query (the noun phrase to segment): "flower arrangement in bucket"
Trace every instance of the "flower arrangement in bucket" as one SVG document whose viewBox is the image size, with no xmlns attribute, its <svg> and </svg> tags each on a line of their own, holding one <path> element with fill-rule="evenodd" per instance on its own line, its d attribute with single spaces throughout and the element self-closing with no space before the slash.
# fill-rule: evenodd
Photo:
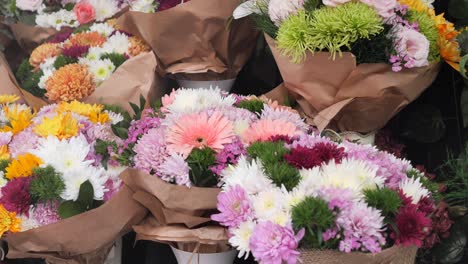
<svg viewBox="0 0 468 264">
<path fill-rule="evenodd" d="M 246 155 L 241 156 L 236 165 L 231 165 L 222 172 L 223 190 L 218 196 L 218 214 L 212 215 L 212 219 L 229 229 L 229 243 L 240 252 L 239 257 L 252 255 L 260 263 L 316 263 L 414 263 L 417 247 L 432 247 L 435 236 L 439 236 L 432 220 L 435 216 L 436 206 L 440 199 L 439 186 L 428 179 L 424 173 L 412 167 L 409 161 L 397 158 L 391 154 L 378 150 L 370 145 L 361 145 L 345 141 L 338 143 L 314 134 L 303 134 L 297 136 L 275 137 L 246 146 Z"/>
<path fill-rule="evenodd" d="M 98 207 L 111 198 L 120 188 L 121 182 L 118 176 L 124 167 L 109 166 L 105 169 L 100 162 L 100 158 L 95 149 L 97 140 L 120 140 L 112 133 L 111 124 L 121 121 L 122 115 L 104 109 L 102 105 L 94 105 L 84 104 L 76 101 L 50 105 L 41 109 L 36 113 L 26 106 L 14 103 L 17 97 L 2 95 L 0 99 L 2 106 L 0 113 L 1 124 L 0 133 L 0 194 L 1 235 L 11 239 L 17 232 L 21 232 L 31 239 L 25 247 L 33 247 L 33 241 L 40 233 L 42 238 L 55 238 L 54 245 L 59 244 L 62 236 L 73 234 L 73 229 L 59 235 L 52 229 L 50 233 L 38 231 L 43 227 L 54 224 L 56 228 L 66 219 Z M 104 259 L 111 247 L 108 246 L 101 254 Z"/>
<path fill-rule="evenodd" d="M 253 0 L 242 3 L 234 12 L 234 19 L 251 14 L 260 30 L 264 31 L 283 78 L 285 86 L 297 101 L 306 115 L 322 130 L 329 125 L 342 131 L 354 131 L 364 133 L 383 127 L 388 120 L 429 86 L 436 77 L 442 54 L 450 53 L 452 49 L 445 43 L 453 38 L 454 26 L 441 15 L 437 15 L 429 2 L 420 0 L 300 0 L 293 1 Z M 362 121 L 353 123 L 354 119 Z"/>
<path fill-rule="evenodd" d="M 162 106 L 148 109 L 134 107 L 138 114 L 130 120 L 125 120 L 114 126 L 114 130 L 123 140 L 122 145 L 112 141 L 98 141 L 100 152 L 106 162 L 128 166 L 134 169 L 125 171 L 121 178 L 127 184 L 132 184 L 132 189 L 139 190 L 151 195 L 141 196 L 140 202 L 149 208 L 155 219 L 144 223 L 134 228 L 138 235 L 144 238 L 168 243 L 180 250 L 188 252 L 194 262 L 199 258 L 220 256 L 215 254 L 198 256 L 194 253 L 218 253 L 223 252 L 231 257 L 230 264 L 235 256 L 227 245 L 226 229 L 213 222 L 210 217 L 216 207 L 216 198 L 222 184 L 221 172 L 229 165 L 237 163 L 240 156 L 246 153 L 246 148 L 258 141 L 275 136 L 291 136 L 307 132 L 309 128 L 295 111 L 270 101 L 251 96 L 247 97 L 224 93 L 218 89 L 179 89 L 162 98 Z"/>
<path fill-rule="evenodd" d="M 127 101 L 132 101 L 133 98 L 125 98 L 111 102 L 106 100 L 109 96 L 109 89 L 119 96 L 124 96 L 129 93 L 124 89 L 138 89 L 147 96 L 154 78 L 154 67 L 146 67 L 149 61 L 155 63 L 153 54 L 149 53 L 150 49 L 140 38 L 119 30 L 111 21 L 104 23 L 98 23 L 79 28 L 73 32 L 56 35 L 52 40 L 35 48 L 29 57 L 23 61 L 16 72 L 16 76 L 22 89 L 36 97 L 42 99 L 43 103 L 78 100 L 87 100 L 95 102 L 102 100 L 106 103 L 118 103 L 127 105 Z M 129 82 L 136 78 L 132 74 L 140 78 L 148 78 L 140 84 L 136 84 L 134 88 L 122 87 L 122 78 Z M 119 73 L 119 66 L 130 68 Z M 144 69 L 140 66 L 135 64 L 144 64 Z"/>
</svg>

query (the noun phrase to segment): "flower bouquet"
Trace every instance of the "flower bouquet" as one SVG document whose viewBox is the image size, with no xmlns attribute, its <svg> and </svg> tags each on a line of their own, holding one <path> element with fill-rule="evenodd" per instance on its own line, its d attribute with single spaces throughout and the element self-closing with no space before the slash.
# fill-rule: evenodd
<svg viewBox="0 0 468 264">
<path fill-rule="evenodd" d="M 29 58 L 24 60 L 18 69 L 16 75 L 28 103 L 37 108 L 52 102 L 81 100 L 92 103 L 102 103 L 118 105 L 128 109 L 128 101 L 137 103 L 140 95 L 147 97 L 155 96 L 154 90 L 157 77 L 154 73 L 156 65 L 155 59 L 149 48 L 141 39 L 119 30 L 110 22 L 93 24 L 88 27 L 79 28 L 71 33 L 60 34 L 50 41 L 41 45 L 34 49 Z"/>
<path fill-rule="evenodd" d="M 17 96 L 0 96 L 2 107 L 0 114 L 0 201 L 1 237 L 10 244 L 8 258 L 45 258 L 52 263 L 59 260 L 63 263 L 103 263 L 115 239 L 126 229 L 121 227 L 132 222 L 140 209 L 138 221 L 144 216 L 145 210 L 130 200 L 126 201 L 119 194 L 110 202 L 103 205 L 104 201 L 109 201 L 120 188 L 122 184 L 118 176 L 124 168 L 116 166 L 102 167 L 101 159 L 96 150 L 96 140 L 120 140 L 112 132 L 111 125 L 121 121 L 122 115 L 104 109 L 102 105 L 90 105 L 75 101 L 68 103 L 64 102 L 44 107 L 36 114 L 25 105 L 13 103 Z M 121 215 L 118 211 L 126 209 L 135 212 L 132 216 Z"/>
<path fill-rule="evenodd" d="M 218 86 L 226 91 L 230 90 L 238 73 L 250 57 L 255 46 L 257 35 L 250 20 L 246 19 L 235 21 L 231 21 L 232 12 L 238 4 L 238 0 L 202 0 L 180 1 L 170 0 L 162 1 L 144 1 L 137 0 L 129 2 L 130 10 L 118 19 L 118 23 L 125 30 L 141 37 L 152 47 L 158 62 L 158 71 L 163 74 L 167 74 L 178 81 L 180 85 L 186 88 L 206 88 Z M 150 7 L 146 7 L 140 3 L 148 3 Z M 173 25 L 180 25 L 176 31 Z M 159 5 L 153 4 L 159 2 Z"/>
<path fill-rule="evenodd" d="M 412 0 L 296 0 L 286 2 L 274 0 L 253 0 L 242 3 L 234 12 L 234 17 L 238 18 L 251 14 L 259 28 L 264 31 L 285 83 L 280 89 L 286 88 L 296 100 L 307 118 L 321 129 L 328 127 L 344 131 L 348 130 L 365 133 L 381 128 L 400 110 L 410 102 L 416 99 L 433 81 L 437 74 L 441 55 L 450 51 L 444 41 L 454 29 L 452 24 L 446 21 L 442 15 L 436 15 L 430 1 Z"/>
<path fill-rule="evenodd" d="M 436 204 L 439 199 L 438 185 L 433 183 L 420 171 L 412 167 L 409 162 L 377 149 L 369 145 L 361 145 L 345 141 L 338 143 L 313 134 L 302 134 L 298 136 L 276 137 L 246 146 L 246 154 L 240 157 L 236 165 L 231 165 L 222 172 L 223 190 L 218 196 L 218 213 L 211 218 L 229 229 L 229 243 L 240 251 L 239 256 L 247 256 L 251 253 L 259 263 L 311 263 L 414 263 L 417 247 L 432 245 L 433 225 L 432 218 L 436 216 Z"/>
<path fill-rule="evenodd" d="M 162 106 L 143 110 L 131 120 L 125 120 L 113 128 L 114 132 L 122 138 L 122 145 L 114 141 L 98 141 L 100 153 L 109 164 L 115 163 L 133 168 L 124 172 L 122 176 L 124 183 L 137 193 L 134 197 L 152 213 L 143 223 L 134 227 L 140 239 L 153 240 L 168 243 L 180 250 L 192 253 L 216 253 L 223 252 L 234 257 L 226 245 L 228 238 L 224 228 L 212 222 L 210 216 L 216 208 L 216 198 L 220 190 L 221 181 L 220 174 L 228 165 L 236 164 L 240 156 L 246 153 L 245 148 L 257 141 L 275 136 L 292 136 L 307 131 L 308 127 L 294 110 L 254 97 L 244 97 L 226 94 L 217 89 L 179 89 L 162 98 Z"/>
<path fill-rule="evenodd" d="M 121 12 L 127 6 L 126 1 L 118 0 L 49 0 L 45 1 L 41 0 L 8 0 L 3 2 L 1 8 L 2 13 L 5 17 L 5 22 L 9 24 L 14 35 L 21 47 L 29 51 L 36 47 L 44 41 L 66 28 L 74 28 L 94 21 L 103 22 Z"/>
</svg>

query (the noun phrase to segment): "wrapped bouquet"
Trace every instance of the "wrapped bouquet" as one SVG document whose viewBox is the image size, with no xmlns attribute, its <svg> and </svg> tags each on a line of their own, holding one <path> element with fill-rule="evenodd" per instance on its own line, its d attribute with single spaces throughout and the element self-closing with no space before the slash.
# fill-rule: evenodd
<svg viewBox="0 0 468 264">
<path fill-rule="evenodd" d="M 225 251 L 228 238 L 224 228 L 213 223 L 209 217 L 216 208 L 216 198 L 220 190 L 221 173 L 227 166 L 237 163 L 240 156 L 246 154 L 246 147 L 274 136 L 292 136 L 309 131 L 307 126 L 293 109 L 279 106 L 272 102 L 254 97 L 245 97 L 225 94 L 217 89 L 179 89 L 162 98 L 162 106 L 156 110 L 152 108 L 140 111 L 134 106 L 138 113 L 133 120 L 125 120 L 113 127 L 115 133 L 123 138 L 122 145 L 114 141 L 98 141 L 103 159 L 111 164 L 115 163 L 133 168 L 124 172 L 122 178 L 125 184 L 138 193 L 133 197 L 151 211 L 152 216 L 134 228 L 140 238 L 170 243 L 182 250 L 209 253 Z"/>
<path fill-rule="evenodd" d="M 238 4 L 238 0 L 202 0 L 180 1 L 169 0 L 161 1 L 145 1 L 135 0 L 129 2 L 130 11 L 121 16 L 118 20 L 123 29 L 144 39 L 152 48 L 158 60 L 158 71 L 178 80 L 181 86 L 188 88 L 211 87 L 205 82 L 210 81 L 213 86 L 218 86 L 225 90 L 229 90 L 233 84 L 237 75 L 251 55 L 256 43 L 257 34 L 250 20 L 246 19 L 231 21 L 232 12 Z M 201 81 L 196 84 L 185 81 Z M 181 25 L 175 31 L 174 25 Z M 212 81 L 224 81 L 215 83 Z"/>
<path fill-rule="evenodd" d="M 238 18 L 252 13 L 258 27 L 266 33 L 266 37 L 284 80 L 284 85 L 297 101 L 305 115 L 321 129 L 328 126 L 343 131 L 349 130 L 366 133 L 383 127 L 389 119 L 410 102 L 417 98 L 422 91 L 429 86 L 436 77 L 441 56 L 451 51 L 446 41 L 453 38 L 454 26 L 441 15 L 436 15 L 434 9 L 428 1 L 414 0 L 299 0 L 285 2 L 273 0 L 252 0 L 242 4 L 234 11 L 234 17 Z"/>
<path fill-rule="evenodd" d="M 380 151 L 370 145 L 361 145 L 345 141 L 340 143 L 312 134 L 302 134 L 298 136 L 273 137 L 247 146 L 244 154 L 238 160 L 236 165 L 230 165 L 221 173 L 222 191 L 218 196 L 218 213 L 211 218 L 229 229 L 229 243 L 240 251 L 239 256 L 247 256 L 251 253 L 259 263 L 298 263 L 302 259 L 303 263 L 414 263 L 417 247 L 430 247 L 442 232 L 433 217 L 438 217 L 436 206 L 440 197 L 438 184 L 433 183 L 420 171 L 412 167 L 407 160 L 400 159 L 386 152 Z"/>
<path fill-rule="evenodd" d="M 149 97 L 153 91 L 156 78 L 154 73 L 156 65 L 155 59 L 148 46 L 141 39 L 119 30 L 110 22 L 93 24 L 88 27 L 79 28 L 71 33 L 59 34 L 50 41 L 41 45 L 34 49 L 29 58 L 24 60 L 18 69 L 16 75 L 23 92 L 27 95 L 26 99 L 30 105 L 37 107 L 53 102 L 80 100 L 95 103 L 117 104 L 123 107 L 128 107 L 128 101 L 137 102 L 140 95 Z"/>
<path fill-rule="evenodd" d="M 7 0 L 2 3 L 1 9 L 2 13 L 5 17 L 5 22 L 11 25 L 12 32 L 21 46 L 29 50 L 34 48 L 48 38 L 65 28 L 74 28 L 92 22 L 104 22 L 123 10 L 127 5 L 126 1 L 118 0 L 59 0 L 55 1 L 31 0 Z"/>
</svg>

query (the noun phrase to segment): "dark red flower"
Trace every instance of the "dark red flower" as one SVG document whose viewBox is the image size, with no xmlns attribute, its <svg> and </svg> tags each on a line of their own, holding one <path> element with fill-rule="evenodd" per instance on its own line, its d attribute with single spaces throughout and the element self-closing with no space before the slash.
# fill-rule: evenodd
<svg viewBox="0 0 468 264">
<path fill-rule="evenodd" d="M 181 0 L 160 0 L 159 2 L 159 6 L 158 11 L 163 11 L 174 7 L 182 2 Z M 190 0 L 183 0 L 183 2 L 187 2 Z"/>
<path fill-rule="evenodd" d="M 49 43 L 61 43 L 68 39 L 72 33 L 72 30 L 64 30 L 66 31 L 56 34 L 50 41 L 49 39 Z"/>
<path fill-rule="evenodd" d="M 18 214 L 24 214 L 29 217 L 29 210 L 31 203 L 31 198 L 29 193 L 30 183 L 30 177 L 22 177 L 20 178 L 14 179 L 8 182 L 1 190 L 2 196 L 0 199 L 0 204 L 3 204 L 6 209 L 11 212 L 15 212 Z"/>
<path fill-rule="evenodd" d="M 397 245 L 402 244 L 405 246 L 414 245 L 420 248 L 423 244 L 423 240 L 430 234 L 432 223 L 431 219 L 427 217 L 424 213 L 417 210 L 417 206 L 413 205 L 408 205 L 410 206 L 405 206 L 400 209 L 395 219 L 395 223 L 398 230 L 399 231 L 393 230 L 394 231 L 391 235 Z"/>
<path fill-rule="evenodd" d="M 418 210 L 422 212 L 427 215 L 431 214 L 435 211 L 436 207 L 433 199 L 426 196 L 426 197 L 421 198 L 419 202 L 418 203 Z"/>
<path fill-rule="evenodd" d="M 292 144 L 295 139 L 295 138 L 290 137 L 286 135 L 277 135 L 270 137 L 267 141 L 273 142 L 277 142 L 282 141 L 287 144 Z"/>
<path fill-rule="evenodd" d="M 327 163 L 333 159 L 336 163 L 340 163 L 342 159 L 346 157 L 344 149 L 334 144 L 321 142 L 314 145 L 313 148 L 308 148 L 300 146 L 296 148 L 292 149 L 290 154 L 286 154 L 284 158 L 291 165 L 299 169 L 309 169 L 314 167 L 319 166 L 323 163 Z"/>
<path fill-rule="evenodd" d="M 441 238 L 446 238 L 450 235 L 449 231 L 453 223 L 454 222 L 450 220 L 448 210 L 448 205 L 444 202 L 440 202 L 431 217 L 432 221 L 432 229 L 431 233 L 424 241 L 424 248 L 431 248 L 437 243 L 441 241 Z"/>
<path fill-rule="evenodd" d="M 407 197 L 401 189 L 399 189 L 398 192 L 400 198 L 402 202 L 402 206 L 408 206 L 412 204 L 412 200 L 411 197 Z"/>
<path fill-rule="evenodd" d="M 73 58 L 78 58 L 82 56 L 87 53 L 90 47 L 88 46 L 70 46 L 72 47 L 64 48 L 63 48 L 62 53 L 65 57 L 66 56 Z"/>
</svg>

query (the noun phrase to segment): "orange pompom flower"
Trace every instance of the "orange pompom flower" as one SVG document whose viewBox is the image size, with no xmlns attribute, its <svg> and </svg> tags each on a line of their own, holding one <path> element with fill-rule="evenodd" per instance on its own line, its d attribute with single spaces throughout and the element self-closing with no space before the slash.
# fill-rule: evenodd
<svg viewBox="0 0 468 264">
<path fill-rule="evenodd" d="M 99 47 L 101 46 L 106 42 L 106 38 L 104 36 L 97 32 L 83 32 L 71 36 L 64 44 L 65 48 L 68 48 L 74 46 L 80 46 Z"/>
<path fill-rule="evenodd" d="M 141 39 L 135 36 L 129 38 L 130 43 L 129 52 L 130 56 L 134 57 L 135 56 L 139 55 L 140 53 L 147 52 L 151 50 L 149 46 Z"/>
<path fill-rule="evenodd" d="M 69 101 L 82 99 L 90 95 L 94 92 L 96 84 L 94 82 L 92 74 L 90 74 L 87 67 L 76 63 L 70 64 L 60 68 L 54 72 L 52 76 L 47 80 L 45 86 L 47 91 L 46 95 L 50 100 L 57 101 Z"/>
<path fill-rule="evenodd" d="M 36 69 L 38 69 L 40 64 L 44 62 L 47 59 L 56 56 L 60 55 L 62 51 L 59 45 L 54 43 L 46 43 L 39 46 L 35 49 L 33 51 L 29 59 L 29 63 Z"/>
</svg>

